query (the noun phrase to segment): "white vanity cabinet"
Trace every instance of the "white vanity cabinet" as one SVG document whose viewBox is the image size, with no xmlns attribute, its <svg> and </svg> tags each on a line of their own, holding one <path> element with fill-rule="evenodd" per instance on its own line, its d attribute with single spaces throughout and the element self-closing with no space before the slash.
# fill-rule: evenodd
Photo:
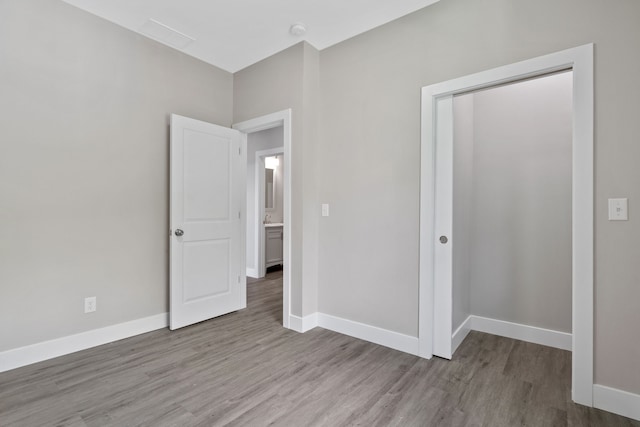
<svg viewBox="0 0 640 427">
<path fill-rule="evenodd" d="M 265 266 L 266 268 L 283 263 L 283 224 L 265 224 Z"/>
</svg>

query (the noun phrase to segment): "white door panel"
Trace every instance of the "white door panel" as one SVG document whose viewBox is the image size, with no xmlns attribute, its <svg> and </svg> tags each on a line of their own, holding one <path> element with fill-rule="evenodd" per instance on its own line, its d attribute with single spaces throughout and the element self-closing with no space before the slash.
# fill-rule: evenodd
<svg viewBox="0 0 640 427">
<path fill-rule="evenodd" d="M 186 221 L 229 221 L 231 207 L 229 183 L 230 179 L 230 167 L 229 163 L 231 139 L 223 138 L 190 130 L 185 130 L 183 138 L 184 142 L 184 215 Z"/>
<path fill-rule="evenodd" d="M 453 246 L 454 242 L 452 234 L 453 198 L 453 96 L 448 96 L 438 99 L 436 104 L 437 136 L 435 179 L 435 232 L 436 244 L 434 252 L 434 301 L 439 302 L 434 307 L 434 325 L 433 354 L 447 359 L 452 358 L 452 316 L 453 296 L 452 292 L 453 274 Z"/>
<path fill-rule="evenodd" d="M 228 267 L 230 260 L 230 239 L 218 239 L 205 241 L 189 242 L 184 243 L 183 253 L 184 271 L 182 279 L 184 291 L 183 302 L 189 303 L 215 296 L 219 296 L 230 292 Z"/>
<path fill-rule="evenodd" d="M 171 121 L 171 217 L 170 329 L 175 329 L 231 312 L 246 307 L 246 280 L 244 264 L 244 229 L 246 153 L 246 136 L 235 130 L 172 114 Z"/>
</svg>

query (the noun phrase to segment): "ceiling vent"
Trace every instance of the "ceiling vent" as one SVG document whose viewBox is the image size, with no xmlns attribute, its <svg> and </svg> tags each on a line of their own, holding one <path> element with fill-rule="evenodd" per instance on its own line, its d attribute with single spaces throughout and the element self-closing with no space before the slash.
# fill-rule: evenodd
<svg viewBox="0 0 640 427">
<path fill-rule="evenodd" d="M 149 19 L 140 29 L 140 32 L 145 35 L 160 42 L 178 49 L 183 49 L 192 42 L 196 40 L 195 39 L 164 24 L 153 19 Z"/>
</svg>

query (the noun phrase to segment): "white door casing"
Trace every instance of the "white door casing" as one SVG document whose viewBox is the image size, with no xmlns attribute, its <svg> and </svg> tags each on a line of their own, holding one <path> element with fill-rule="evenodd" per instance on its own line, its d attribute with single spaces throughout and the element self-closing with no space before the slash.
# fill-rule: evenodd
<svg viewBox="0 0 640 427">
<path fill-rule="evenodd" d="M 568 69 L 573 69 L 572 223 L 572 400 L 583 405 L 593 406 L 593 354 L 594 350 L 593 295 L 594 251 L 593 232 L 594 220 L 593 207 L 593 45 L 589 44 L 421 88 L 422 89 L 420 250 L 419 309 L 419 356 L 427 358 L 437 355 L 451 357 L 452 254 L 453 236 L 449 236 L 448 249 L 444 250 L 439 238 L 446 232 L 451 233 L 451 199 L 438 193 L 452 193 L 448 175 L 452 174 L 452 163 L 447 153 L 452 150 L 453 132 L 453 110 L 450 104 L 454 95 Z"/>
<path fill-rule="evenodd" d="M 241 309 L 246 307 L 245 244 L 246 166 L 246 136 L 239 131 L 176 115 L 171 115 L 170 194 L 170 329 L 175 329 Z"/>
</svg>

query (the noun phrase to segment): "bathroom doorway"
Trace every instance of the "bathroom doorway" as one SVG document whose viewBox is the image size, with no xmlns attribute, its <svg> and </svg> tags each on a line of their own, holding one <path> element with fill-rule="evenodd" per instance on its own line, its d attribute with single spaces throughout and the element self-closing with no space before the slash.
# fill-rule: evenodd
<svg viewBox="0 0 640 427">
<path fill-rule="evenodd" d="M 254 167 L 255 178 L 254 189 L 255 194 L 254 201 L 256 207 L 255 211 L 257 216 L 255 223 L 253 261 L 255 268 L 255 276 L 249 277 L 262 278 L 267 273 L 267 269 L 282 268 L 284 261 L 283 255 L 284 217 L 284 187 L 283 182 L 284 172 L 284 154 L 282 146 L 270 149 L 256 151 Z M 247 263 L 247 270 L 249 270 L 249 263 Z M 280 128 L 274 128 L 277 132 Z M 248 187 L 252 185 L 248 183 Z"/>
</svg>

